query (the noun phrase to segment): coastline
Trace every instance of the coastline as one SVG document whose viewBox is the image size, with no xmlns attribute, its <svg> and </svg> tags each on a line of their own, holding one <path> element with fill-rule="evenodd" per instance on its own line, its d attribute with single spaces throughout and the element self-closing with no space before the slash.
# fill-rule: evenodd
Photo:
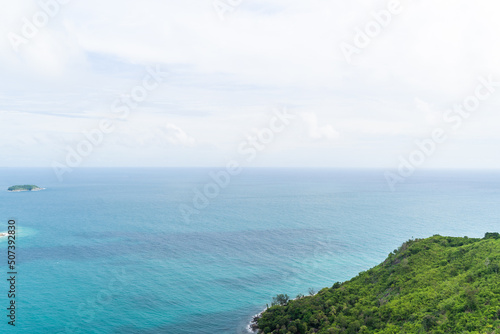
<svg viewBox="0 0 500 334">
<path fill-rule="evenodd" d="M 45 188 L 36 188 L 38 189 L 28 190 L 24 189 L 14 190 L 6 190 L 9 192 L 28 192 L 39 191 L 47 189 Z"/>
<path fill-rule="evenodd" d="M 261 316 L 269 307 L 267 307 L 264 309 L 259 313 L 252 316 L 252 320 L 248 323 L 246 328 L 248 332 L 249 333 L 253 334 L 257 334 L 259 333 L 259 329 L 255 330 L 252 329 L 252 325 L 257 323 L 253 320 L 256 318 Z M 308 296 L 302 296 L 301 298 L 307 297 L 311 296 L 311 297 L 316 295 L 320 292 L 319 291 L 312 294 L 311 294 Z M 289 300 L 292 301 L 299 299 L 299 298 L 295 298 Z"/>
<path fill-rule="evenodd" d="M 252 316 L 252 320 L 247 324 L 246 328 L 248 333 L 254 334 L 258 334 L 259 333 L 258 329 L 256 330 L 255 331 L 252 327 L 255 323 L 256 325 L 255 318 L 256 318 L 260 317 L 267 309 L 266 307 L 265 309 L 261 311 L 262 312 L 256 314 Z"/>
</svg>

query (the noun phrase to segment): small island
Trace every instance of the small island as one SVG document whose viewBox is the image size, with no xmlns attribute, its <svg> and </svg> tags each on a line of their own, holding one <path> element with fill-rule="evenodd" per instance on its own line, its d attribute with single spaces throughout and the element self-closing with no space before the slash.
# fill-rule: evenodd
<svg viewBox="0 0 500 334">
<path fill-rule="evenodd" d="M 42 190 L 45 188 L 41 188 L 35 185 L 16 185 L 8 188 L 7 190 L 11 192 L 31 191 L 37 191 Z"/>
</svg>

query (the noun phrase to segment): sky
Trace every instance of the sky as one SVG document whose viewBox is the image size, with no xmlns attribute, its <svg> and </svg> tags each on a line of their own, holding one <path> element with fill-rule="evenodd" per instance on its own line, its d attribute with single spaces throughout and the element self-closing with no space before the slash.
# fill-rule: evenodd
<svg viewBox="0 0 500 334">
<path fill-rule="evenodd" d="M 405 160 L 422 168 L 500 168 L 499 142 L 500 104 L 500 26 L 498 1 L 422 0 L 417 1 L 309 0 L 105 0 L 66 0 L 14 1 L 0 0 L 0 149 L 0 167 L 81 167 L 148 166 L 181 167 L 224 166 L 232 159 L 257 167 L 320 167 L 397 169 Z"/>
</svg>

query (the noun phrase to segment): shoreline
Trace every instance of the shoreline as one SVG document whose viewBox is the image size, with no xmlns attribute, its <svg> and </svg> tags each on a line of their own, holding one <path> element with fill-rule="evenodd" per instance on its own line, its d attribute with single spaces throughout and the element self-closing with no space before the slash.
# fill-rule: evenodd
<svg viewBox="0 0 500 334">
<path fill-rule="evenodd" d="M 262 312 L 256 314 L 252 316 L 252 320 L 247 324 L 246 328 L 248 333 L 255 334 L 259 334 L 258 329 L 256 330 L 252 329 L 252 325 L 255 323 L 254 320 L 256 317 L 260 317 L 267 309 L 266 307 L 265 309 L 261 311 Z"/>
<path fill-rule="evenodd" d="M 257 330 L 253 330 L 252 328 L 252 324 L 254 324 L 254 320 L 256 317 L 260 317 L 269 307 L 267 307 L 264 309 L 259 313 L 252 316 L 252 320 L 247 324 L 246 328 L 248 332 L 248 333 L 257 334 L 260 332 Z M 301 298 L 313 296 L 317 295 L 320 292 L 318 291 L 311 295 L 305 296 L 305 295 L 301 297 Z M 289 300 L 292 301 L 299 299 L 299 298 L 295 298 Z"/>
<path fill-rule="evenodd" d="M 6 190 L 9 192 L 28 192 L 39 191 L 47 189 L 45 188 L 36 188 L 38 189 L 28 190 L 24 189 L 16 190 Z"/>
</svg>

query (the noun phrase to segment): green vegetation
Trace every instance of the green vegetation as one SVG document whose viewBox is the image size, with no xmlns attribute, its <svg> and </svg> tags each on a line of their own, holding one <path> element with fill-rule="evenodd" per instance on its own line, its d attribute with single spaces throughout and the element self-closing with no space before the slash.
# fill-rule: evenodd
<svg viewBox="0 0 500 334">
<path fill-rule="evenodd" d="M 8 188 L 8 191 L 34 191 L 43 189 L 35 185 L 16 185 Z"/>
<path fill-rule="evenodd" d="M 262 333 L 347 333 L 500 333 L 500 233 L 487 233 L 483 239 L 434 236 L 426 239 L 409 240 L 398 249 L 391 253 L 384 262 L 344 283 L 337 282 L 330 288 L 324 288 L 315 295 L 299 298 L 289 301 L 281 295 L 275 298 L 273 305 L 254 321 Z"/>
</svg>

